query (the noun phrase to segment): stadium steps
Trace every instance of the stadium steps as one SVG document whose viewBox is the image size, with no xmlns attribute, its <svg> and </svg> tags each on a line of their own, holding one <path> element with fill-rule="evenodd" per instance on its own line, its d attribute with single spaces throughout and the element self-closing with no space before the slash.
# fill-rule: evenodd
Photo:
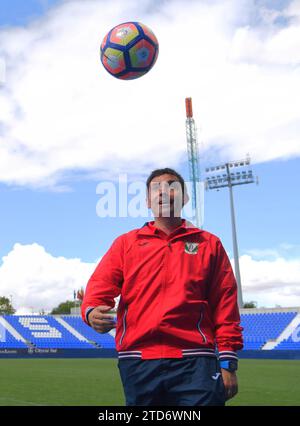
<svg viewBox="0 0 300 426">
<path fill-rule="evenodd" d="M 36 345 L 29 340 L 27 339 L 25 339 L 25 342 L 27 346 L 31 349 L 33 349 L 37 347 Z"/>
<path fill-rule="evenodd" d="M 98 349 L 102 348 L 101 347 L 101 345 L 96 342 L 95 342 L 92 340 L 88 340 L 88 342 L 92 345 L 93 345 Z"/>
<path fill-rule="evenodd" d="M 262 348 L 262 350 L 271 350 L 275 348 L 277 346 L 283 341 L 288 339 L 292 334 L 296 328 L 300 325 L 300 314 L 299 312 L 288 325 L 276 339 L 269 340 Z"/>
<path fill-rule="evenodd" d="M 71 333 L 77 338 L 82 341 L 88 342 L 89 343 L 98 349 L 101 348 L 101 345 L 94 341 L 86 338 L 81 334 L 74 328 L 69 324 L 61 317 L 59 316 L 55 316 L 55 319 L 62 325 Z"/>
</svg>

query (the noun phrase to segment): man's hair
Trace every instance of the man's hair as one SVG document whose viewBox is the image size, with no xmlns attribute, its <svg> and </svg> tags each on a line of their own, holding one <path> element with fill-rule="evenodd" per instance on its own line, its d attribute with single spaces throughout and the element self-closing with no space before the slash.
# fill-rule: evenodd
<svg viewBox="0 0 300 426">
<path fill-rule="evenodd" d="M 181 185 L 182 189 L 182 194 L 184 194 L 186 193 L 186 189 L 184 180 L 180 174 L 173 169 L 169 168 L 164 168 L 160 169 L 156 169 L 152 171 L 148 178 L 146 182 L 147 187 L 147 191 L 149 192 L 150 184 L 152 180 L 156 177 L 160 176 L 164 174 L 168 174 L 173 175 L 177 178 Z"/>
</svg>

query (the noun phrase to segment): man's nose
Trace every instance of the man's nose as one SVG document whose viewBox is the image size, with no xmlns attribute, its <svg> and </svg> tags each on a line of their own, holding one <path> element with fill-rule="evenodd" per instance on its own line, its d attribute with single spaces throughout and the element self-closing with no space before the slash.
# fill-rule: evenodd
<svg viewBox="0 0 300 426">
<path fill-rule="evenodd" d="M 160 201 L 166 202 L 170 202 L 171 200 L 170 193 L 162 193 L 162 195 L 160 197 Z"/>
</svg>

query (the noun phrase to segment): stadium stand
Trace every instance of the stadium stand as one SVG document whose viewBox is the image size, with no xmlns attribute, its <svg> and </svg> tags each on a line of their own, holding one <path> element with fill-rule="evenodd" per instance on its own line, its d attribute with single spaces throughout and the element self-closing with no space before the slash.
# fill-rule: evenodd
<svg viewBox="0 0 300 426">
<path fill-rule="evenodd" d="M 80 340 L 72 334 L 65 328 L 52 316 L 25 316 L 5 315 L 4 317 L 6 321 L 14 327 L 29 343 L 38 348 L 53 348 L 76 349 L 91 349 L 96 347 L 85 340 Z"/>
<path fill-rule="evenodd" d="M 16 354 L 23 353 L 27 349 L 28 353 L 46 349 L 57 350 L 60 355 L 64 351 L 67 356 L 80 356 L 85 349 L 86 356 L 107 357 L 116 356 L 115 349 L 114 332 L 103 334 L 98 333 L 84 323 L 79 315 L 58 315 L 54 316 L 46 315 L 8 315 L 0 316 L 0 352 L 4 357 L 6 352 L 12 348 L 16 349 Z M 280 309 L 247 309 L 241 310 L 241 324 L 244 329 L 243 333 L 244 339 L 244 348 L 239 355 L 246 357 L 271 357 L 285 356 L 300 359 L 300 308 Z"/>
<path fill-rule="evenodd" d="M 101 347 L 106 348 L 115 348 L 115 344 L 114 337 L 107 333 L 105 334 L 100 334 L 95 331 L 90 327 L 82 321 L 81 317 L 77 316 L 63 316 L 62 318 L 71 326 L 78 331 L 82 335 L 87 338 L 87 339 L 96 343 Z"/>
<path fill-rule="evenodd" d="M 241 314 L 241 324 L 244 329 L 243 335 L 244 339 L 244 350 L 261 350 L 268 340 L 276 339 L 280 334 L 296 316 L 298 312 L 277 312 L 249 314 Z"/>
</svg>

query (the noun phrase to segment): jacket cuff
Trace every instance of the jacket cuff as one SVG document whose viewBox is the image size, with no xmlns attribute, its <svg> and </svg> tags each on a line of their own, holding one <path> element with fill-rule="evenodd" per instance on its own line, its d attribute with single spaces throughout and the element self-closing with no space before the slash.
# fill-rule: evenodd
<svg viewBox="0 0 300 426">
<path fill-rule="evenodd" d="M 95 307 L 88 307 L 87 309 L 86 307 L 85 314 L 85 320 L 88 325 L 90 325 L 88 318 L 88 317 L 90 313 Z"/>
<path fill-rule="evenodd" d="M 218 356 L 220 361 L 229 361 L 233 360 L 234 361 L 238 361 L 238 356 L 236 352 L 232 351 L 219 351 Z"/>
</svg>

